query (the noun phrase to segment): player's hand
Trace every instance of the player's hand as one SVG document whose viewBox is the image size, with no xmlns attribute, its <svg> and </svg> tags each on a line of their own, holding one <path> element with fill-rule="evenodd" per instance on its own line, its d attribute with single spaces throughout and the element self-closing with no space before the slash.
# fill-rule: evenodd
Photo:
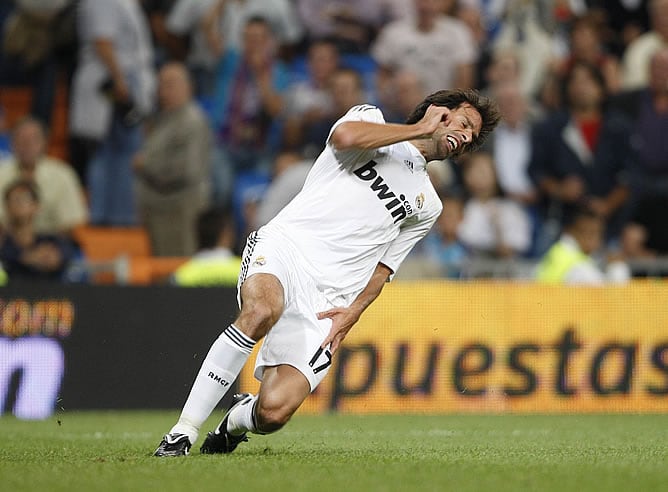
<svg viewBox="0 0 668 492">
<path fill-rule="evenodd" d="M 434 132 L 442 123 L 446 123 L 450 112 L 449 108 L 440 106 L 430 105 L 419 123 L 423 128 L 423 134 L 426 136 L 431 136 Z"/>
<path fill-rule="evenodd" d="M 352 327 L 359 320 L 359 313 L 352 308 L 336 307 L 323 312 L 317 313 L 317 317 L 321 320 L 327 318 L 332 319 L 332 324 L 329 335 L 326 337 L 321 346 L 324 350 L 329 344 L 332 355 L 336 351 L 345 337 Z"/>
</svg>

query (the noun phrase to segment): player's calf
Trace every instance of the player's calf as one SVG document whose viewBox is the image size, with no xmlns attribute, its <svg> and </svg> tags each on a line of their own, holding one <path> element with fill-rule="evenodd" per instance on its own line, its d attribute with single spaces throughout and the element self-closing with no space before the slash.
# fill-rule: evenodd
<svg viewBox="0 0 668 492">
<path fill-rule="evenodd" d="M 268 434 L 280 430 L 290 419 L 298 407 L 294 407 L 288 404 L 288 402 L 272 400 L 267 398 L 261 398 L 255 408 L 255 421 L 258 433 Z"/>
</svg>

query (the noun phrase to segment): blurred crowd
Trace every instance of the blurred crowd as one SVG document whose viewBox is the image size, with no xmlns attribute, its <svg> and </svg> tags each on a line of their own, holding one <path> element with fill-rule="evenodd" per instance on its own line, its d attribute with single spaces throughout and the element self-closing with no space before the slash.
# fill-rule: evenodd
<svg viewBox="0 0 668 492">
<path fill-rule="evenodd" d="M 459 160 L 429 163 L 429 172 L 445 208 L 435 228 L 406 261 L 404 276 L 465 277 L 464 266 L 493 261 L 518 261 L 539 265 L 536 279 L 548 281 L 622 281 L 631 275 L 618 266 L 668 255 L 668 230 L 661 216 L 668 207 L 668 0 L 89 0 L 18 0 L 0 3 L 0 88 L 21 85 L 32 87 L 30 114 L 10 123 L 0 114 L 0 220 L 2 224 L 0 260 L 7 275 L 49 279 L 66 279 L 69 261 L 81 255 L 71 232 L 82 225 L 145 227 L 155 256 L 207 256 L 219 246 L 216 235 L 224 236 L 224 258 L 236 257 L 246 234 L 270 220 L 300 189 L 314 159 L 324 147 L 331 125 L 355 104 L 370 103 L 381 107 L 387 121 L 401 122 L 425 95 L 440 89 L 472 86 L 498 100 L 503 122 L 479 152 Z M 68 94 L 67 163 L 46 154 L 57 84 L 65 85 Z"/>
</svg>

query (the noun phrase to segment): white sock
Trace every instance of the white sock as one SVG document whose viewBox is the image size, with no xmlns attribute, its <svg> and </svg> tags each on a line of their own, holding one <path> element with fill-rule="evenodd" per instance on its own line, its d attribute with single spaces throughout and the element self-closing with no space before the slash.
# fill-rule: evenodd
<svg viewBox="0 0 668 492">
<path fill-rule="evenodd" d="M 246 432 L 257 433 L 257 428 L 254 415 L 256 402 L 258 397 L 256 394 L 253 398 L 242 404 L 238 405 L 231 410 L 227 418 L 227 431 L 233 435 L 240 435 Z"/>
<path fill-rule="evenodd" d="M 187 434 L 190 441 L 193 445 L 197 439 L 199 429 L 226 393 L 238 375 L 255 345 L 255 341 L 244 334 L 233 325 L 229 325 L 222 333 L 211 347 L 196 377 L 187 400 L 177 423 L 169 432 Z"/>
</svg>

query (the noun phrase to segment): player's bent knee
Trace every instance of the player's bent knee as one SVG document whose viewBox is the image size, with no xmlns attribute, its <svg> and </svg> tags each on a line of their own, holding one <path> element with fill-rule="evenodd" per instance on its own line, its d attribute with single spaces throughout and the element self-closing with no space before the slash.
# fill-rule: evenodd
<svg viewBox="0 0 668 492">
<path fill-rule="evenodd" d="M 277 321 L 281 312 L 270 306 L 259 303 L 254 304 L 243 307 L 236 324 L 239 329 L 254 340 L 258 340 L 266 335 L 269 330 Z"/>
</svg>

